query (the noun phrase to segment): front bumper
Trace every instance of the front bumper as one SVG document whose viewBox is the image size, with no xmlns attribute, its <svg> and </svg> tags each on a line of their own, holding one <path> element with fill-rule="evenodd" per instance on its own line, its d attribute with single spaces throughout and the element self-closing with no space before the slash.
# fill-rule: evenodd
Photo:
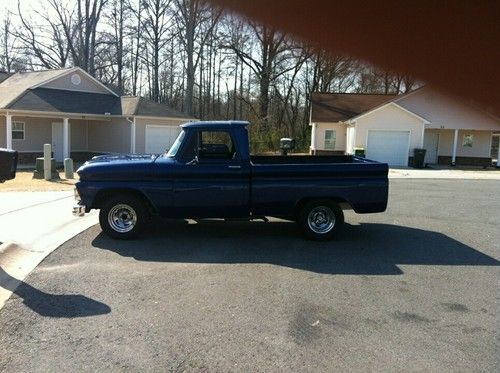
<svg viewBox="0 0 500 373">
<path fill-rule="evenodd" d="M 73 207 L 73 212 L 72 212 L 74 216 L 81 217 L 85 215 L 86 207 L 83 205 L 76 205 L 74 206 Z"/>
</svg>

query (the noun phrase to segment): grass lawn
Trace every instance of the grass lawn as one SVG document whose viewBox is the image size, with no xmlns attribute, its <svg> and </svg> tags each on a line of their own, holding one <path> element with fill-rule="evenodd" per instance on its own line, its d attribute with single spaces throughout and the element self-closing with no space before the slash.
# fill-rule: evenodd
<svg viewBox="0 0 500 373">
<path fill-rule="evenodd" d="M 76 181 L 78 180 L 78 175 L 74 173 L 75 179 L 64 179 L 64 172 L 59 173 L 61 179 L 48 181 L 41 179 L 33 179 L 33 171 L 17 171 L 15 180 L 9 180 L 0 184 L 0 192 L 7 191 L 57 191 L 72 190 Z"/>
</svg>

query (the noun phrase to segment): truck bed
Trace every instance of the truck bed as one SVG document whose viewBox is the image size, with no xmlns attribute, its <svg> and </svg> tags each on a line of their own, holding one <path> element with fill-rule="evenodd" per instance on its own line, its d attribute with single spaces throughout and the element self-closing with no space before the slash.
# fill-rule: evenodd
<svg viewBox="0 0 500 373">
<path fill-rule="evenodd" d="M 380 212 L 385 210 L 387 203 L 388 179 L 388 168 L 386 164 L 351 155 L 329 156 L 251 156 L 251 199 L 254 213 L 263 216 L 270 215 L 279 216 L 294 215 L 292 210 L 296 202 L 306 196 L 310 198 L 328 198 L 334 195 L 339 202 L 346 202 L 358 213 Z"/>
<path fill-rule="evenodd" d="M 350 155 L 321 156 L 301 155 L 275 156 L 255 156 L 251 155 L 251 161 L 254 165 L 263 164 L 316 164 L 357 163 L 376 163 L 378 162 L 367 160 L 367 159 Z"/>
</svg>

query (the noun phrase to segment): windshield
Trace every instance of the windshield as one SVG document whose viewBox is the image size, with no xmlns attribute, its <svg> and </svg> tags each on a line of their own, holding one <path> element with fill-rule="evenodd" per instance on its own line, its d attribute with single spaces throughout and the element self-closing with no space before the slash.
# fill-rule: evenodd
<svg viewBox="0 0 500 373">
<path fill-rule="evenodd" d="M 169 150 L 167 154 L 166 153 L 167 157 L 175 157 L 183 140 L 185 136 L 185 132 L 183 129 L 182 131 L 178 136 L 171 148 Z"/>
</svg>

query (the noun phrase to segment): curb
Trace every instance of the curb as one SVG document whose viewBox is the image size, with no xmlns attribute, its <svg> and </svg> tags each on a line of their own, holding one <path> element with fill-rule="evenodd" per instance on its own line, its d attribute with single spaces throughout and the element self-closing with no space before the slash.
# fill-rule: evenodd
<svg viewBox="0 0 500 373">
<path fill-rule="evenodd" d="M 35 268 L 44 257 L 41 252 L 34 253 L 13 242 L 8 242 L 0 245 L 0 310 L 25 277 Z"/>
<path fill-rule="evenodd" d="M 66 242 L 82 232 L 97 224 L 97 215 L 92 213 L 76 221 L 61 225 L 54 231 L 49 233 L 34 244 L 31 248 L 15 242 L 6 242 L 0 245 L 0 311 L 12 294 L 27 276 L 50 254 Z"/>
</svg>

